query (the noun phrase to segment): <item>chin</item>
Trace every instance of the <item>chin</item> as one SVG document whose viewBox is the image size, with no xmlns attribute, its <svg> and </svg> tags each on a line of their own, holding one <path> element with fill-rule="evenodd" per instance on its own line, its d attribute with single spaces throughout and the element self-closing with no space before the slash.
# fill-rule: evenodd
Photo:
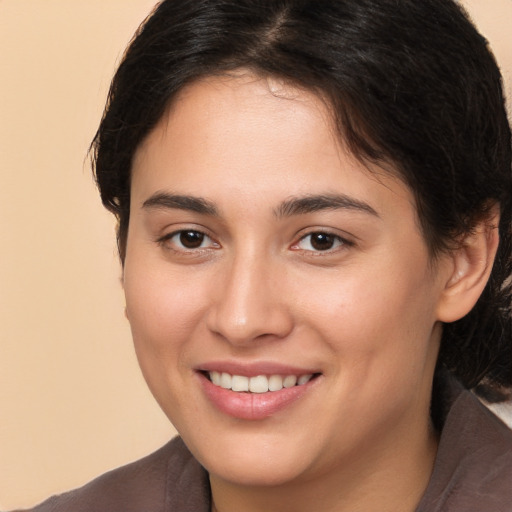
<svg viewBox="0 0 512 512">
<path fill-rule="evenodd" d="M 195 446 L 185 441 L 194 455 L 212 476 L 237 485 L 260 487 L 258 486 L 279 486 L 297 480 L 308 468 L 307 458 L 297 443 L 292 446 L 286 446 L 286 442 L 281 442 L 277 439 L 261 439 L 257 440 L 253 438 L 248 442 L 216 442 L 213 450 L 211 446 L 201 447 Z"/>
<path fill-rule="evenodd" d="M 258 462 L 252 462 L 247 464 L 233 463 L 230 460 L 220 464 L 214 464 L 211 469 L 207 467 L 209 474 L 215 477 L 239 486 L 250 487 L 278 487 L 298 480 L 302 473 L 297 471 L 297 466 L 290 467 L 288 464 L 276 464 L 272 461 Z"/>
</svg>

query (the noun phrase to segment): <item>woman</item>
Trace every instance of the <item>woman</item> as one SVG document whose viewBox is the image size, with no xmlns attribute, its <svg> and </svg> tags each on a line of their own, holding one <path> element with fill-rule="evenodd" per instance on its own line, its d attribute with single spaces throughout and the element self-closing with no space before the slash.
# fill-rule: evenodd
<svg viewBox="0 0 512 512">
<path fill-rule="evenodd" d="M 50 500 L 33 510 L 284 511 L 431 511 L 512 510 L 512 433 L 466 389 L 496 401 L 508 397 L 512 385 L 511 328 L 511 223 L 512 195 L 510 131 L 504 108 L 499 72 L 486 44 L 456 4 L 446 0 L 397 1 L 393 0 L 168 0 L 161 3 L 135 36 L 114 78 L 106 111 L 92 147 L 97 180 L 104 205 L 119 218 L 118 237 L 129 320 L 140 365 L 151 391 L 181 435 L 155 454 L 104 476 L 78 490 Z"/>
</svg>

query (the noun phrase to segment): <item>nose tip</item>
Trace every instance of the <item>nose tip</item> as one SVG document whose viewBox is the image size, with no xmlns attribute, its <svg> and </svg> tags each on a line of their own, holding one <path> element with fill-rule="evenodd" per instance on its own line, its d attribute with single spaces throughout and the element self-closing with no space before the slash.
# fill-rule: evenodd
<svg viewBox="0 0 512 512">
<path fill-rule="evenodd" d="M 208 316 L 208 327 L 210 331 L 222 337 L 232 344 L 240 345 L 262 339 L 281 339 L 287 336 L 293 328 L 293 321 L 290 309 L 287 305 L 283 285 L 272 278 L 268 269 L 264 272 L 257 272 L 253 269 L 246 267 L 240 270 L 233 269 L 224 281 L 224 285 L 217 289 Z"/>
</svg>

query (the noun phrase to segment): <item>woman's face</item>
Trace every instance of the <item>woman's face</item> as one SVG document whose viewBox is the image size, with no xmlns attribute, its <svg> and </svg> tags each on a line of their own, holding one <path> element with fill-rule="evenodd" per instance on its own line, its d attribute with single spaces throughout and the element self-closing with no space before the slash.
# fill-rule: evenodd
<svg viewBox="0 0 512 512">
<path fill-rule="evenodd" d="M 170 111 L 138 149 L 133 167 L 131 214 L 124 274 L 127 309 L 140 366 L 154 395 L 195 456 L 213 475 L 234 483 L 272 485 L 309 478 L 342 467 L 356 471 L 359 464 L 408 451 L 420 435 L 427 433 L 430 392 L 440 333 L 437 317 L 445 274 L 442 261 L 433 268 L 418 224 L 412 194 L 404 184 L 383 172 L 371 173 L 339 143 L 324 103 L 313 95 L 278 82 L 241 74 L 235 77 L 216 77 L 197 82 L 181 92 Z"/>
</svg>

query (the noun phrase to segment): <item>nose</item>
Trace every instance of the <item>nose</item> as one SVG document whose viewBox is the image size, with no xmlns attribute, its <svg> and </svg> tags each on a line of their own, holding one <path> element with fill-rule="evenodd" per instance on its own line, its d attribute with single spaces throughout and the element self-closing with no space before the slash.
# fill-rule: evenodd
<svg viewBox="0 0 512 512">
<path fill-rule="evenodd" d="M 207 317 L 207 324 L 210 331 L 222 337 L 234 345 L 243 345 L 259 339 L 283 339 L 293 330 L 293 320 L 286 290 L 286 276 L 276 268 L 270 262 L 255 258 L 239 258 L 226 265 L 226 269 L 217 276 L 216 283 L 212 292 L 212 305 L 209 309 Z"/>
</svg>

